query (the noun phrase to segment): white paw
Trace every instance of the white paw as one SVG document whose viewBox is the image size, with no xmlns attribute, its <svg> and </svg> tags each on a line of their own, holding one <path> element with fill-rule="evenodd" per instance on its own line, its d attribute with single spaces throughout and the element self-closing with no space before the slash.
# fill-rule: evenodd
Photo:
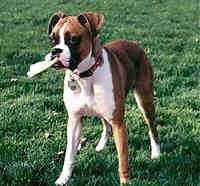
<svg viewBox="0 0 200 186">
<path fill-rule="evenodd" d="M 85 142 L 86 144 L 87 138 L 81 138 L 81 139 L 78 145 L 78 151 L 81 150 L 83 144 L 84 146 Z"/>
<path fill-rule="evenodd" d="M 98 153 L 99 152 L 102 151 L 105 147 L 107 142 L 107 138 L 106 140 L 102 140 L 102 138 L 97 145 L 95 149 Z"/>
<path fill-rule="evenodd" d="M 99 143 L 96 147 L 95 150 L 98 152 L 102 151 L 104 149 L 105 145 L 103 147 L 103 145 Z"/>
<path fill-rule="evenodd" d="M 160 145 L 156 144 L 153 148 L 151 154 L 151 159 L 156 159 L 160 157 Z"/>
<path fill-rule="evenodd" d="M 61 186 L 65 185 L 68 181 L 70 177 L 69 176 L 65 177 L 64 176 L 60 176 L 56 181 L 56 183 L 55 181 L 56 186 Z"/>
<path fill-rule="evenodd" d="M 78 151 L 80 151 L 82 146 L 81 141 L 78 146 Z"/>
</svg>

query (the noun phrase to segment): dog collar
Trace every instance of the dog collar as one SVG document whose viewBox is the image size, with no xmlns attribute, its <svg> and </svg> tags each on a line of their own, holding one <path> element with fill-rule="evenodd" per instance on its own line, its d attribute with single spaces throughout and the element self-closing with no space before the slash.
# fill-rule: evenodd
<svg viewBox="0 0 200 186">
<path fill-rule="evenodd" d="M 95 57 L 95 61 L 94 65 L 93 65 L 87 70 L 80 73 L 79 72 L 75 70 L 74 73 L 80 77 L 81 78 L 89 77 L 93 75 L 94 71 L 99 67 L 97 66 L 101 66 L 103 63 L 102 52 L 102 48 L 99 55 L 97 53 L 97 57 L 96 58 L 95 55 L 95 41 L 96 33 L 93 32 L 91 25 L 87 17 L 83 16 L 79 16 L 79 20 L 82 25 L 86 28 L 87 31 L 88 29 L 88 33 L 91 40 L 92 48 L 92 56 L 94 56 Z"/>
<path fill-rule="evenodd" d="M 95 62 L 89 69 L 82 72 L 79 72 L 77 69 L 73 71 L 73 75 L 74 74 L 80 77 L 81 78 L 89 77 L 93 75 L 96 69 L 103 64 L 102 51 L 101 51 L 99 56 L 95 59 Z"/>
</svg>

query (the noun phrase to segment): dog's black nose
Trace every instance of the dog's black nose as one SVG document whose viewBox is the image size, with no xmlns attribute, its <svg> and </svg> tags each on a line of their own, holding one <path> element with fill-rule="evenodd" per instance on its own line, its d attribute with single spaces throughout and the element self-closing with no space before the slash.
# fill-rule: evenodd
<svg viewBox="0 0 200 186">
<path fill-rule="evenodd" d="M 54 48 L 51 50 L 51 54 L 54 55 L 62 53 L 63 49 L 58 48 Z"/>
</svg>

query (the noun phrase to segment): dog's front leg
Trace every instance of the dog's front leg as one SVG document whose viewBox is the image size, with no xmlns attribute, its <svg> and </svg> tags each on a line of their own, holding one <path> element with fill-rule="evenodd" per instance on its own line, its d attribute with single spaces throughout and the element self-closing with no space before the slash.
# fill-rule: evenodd
<svg viewBox="0 0 200 186">
<path fill-rule="evenodd" d="M 63 169 L 59 177 L 56 181 L 55 184 L 58 185 L 63 185 L 67 183 L 71 176 L 72 175 L 73 165 L 77 151 L 80 139 L 81 127 L 81 121 L 80 117 L 74 116 L 69 116 L 67 128 L 67 145 L 64 162 Z"/>
</svg>

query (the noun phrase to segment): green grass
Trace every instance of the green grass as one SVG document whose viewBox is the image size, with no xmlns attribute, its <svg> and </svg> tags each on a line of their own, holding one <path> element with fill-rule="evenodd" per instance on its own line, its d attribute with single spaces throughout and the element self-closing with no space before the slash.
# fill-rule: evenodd
<svg viewBox="0 0 200 186">
<path fill-rule="evenodd" d="M 49 49 L 49 42 L 46 33 L 48 19 L 52 13 L 60 9 L 70 14 L 75 14 L 87 10 L 102 12 L 105 16 L 105 23 L 99 37 L 104 42 L 119 38 L 138 40 L 147 52 L 153 66 L 155 74 L 155 89 L 156 119 L 162 147 L 162 157 L 154 162 L 149 159 L 150 154 L 149 141 L 146 127 L 133 98 L 130 94 L 126 102 L 126 121 L 128 128 L 130 171 L 131 178 L 130 185 L 137 186 L 157 185 L 164 186 L 191 186 L 200 185 L 200 72 L 200 37 L 199 33 L 200 27 L 199 0 L 122 0 L 102 1 L 92 0 L 56 1 L 42 0 L 27 1 L 19 0 L 0 1 L 0 7 L 0 128 L 0 186 L 19 186 L 23 185 L 32 186 L 43 186 L 52 185 L 62 169 L 64 154 L 58 155 L 59 151 L 64 151 L 66 144 L 66 125 L 67 115 L 62 101 L 64 72 L 60 71 L 50 70 L 30 80 L 26 78 L 26 72 L 30 64 L 41 59 Z M 86 118 L 84 123 L 83 136 L 87 139 L 77 157 L 73 176 L 69 183 L 70 186 L 99 186 L 118 185 L 116 152 L 113 140 L 111 140 L 105 150 L 97 154 L 94 149 L 100 137 L 101 126 L 99 120 Z M 44 136 L 45 132 L 50 132 L 51 138 L 45 138 Z"/>
</svg>

